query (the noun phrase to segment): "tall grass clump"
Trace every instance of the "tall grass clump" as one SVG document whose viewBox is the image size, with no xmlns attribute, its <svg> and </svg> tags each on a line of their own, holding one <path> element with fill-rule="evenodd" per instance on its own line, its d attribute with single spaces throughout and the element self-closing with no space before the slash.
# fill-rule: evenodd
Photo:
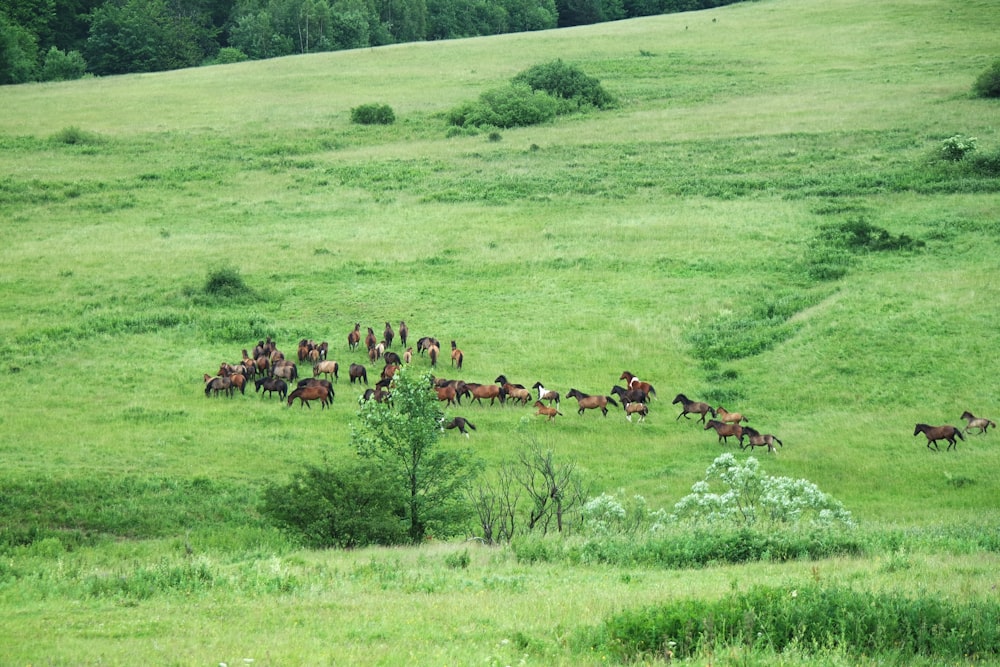
<svg viewBox="0 0 1000 667">
<path fill-rule="evenodd" d="M 685 600 L 613 614 L 582 640 L 593 650 L 606 651 L 625 662 L 655 656 L 689 658 L 725 647 L 741 647 L 782 652 L 793 647 L 816 652 L 834 649 L 856 657 L 880 655 L 923 656 L 948 661 L 992 660 L 1000 651 L 1000 604 L 993 600 L 956 603 L 928 593 L 910 597 L 898 592 L 870 592 L 813 583 L 800 587 L 756 587 L 748 591 L 732 593 L 717 601 Z"/>
<path fill-rule="evenodd" d="M 57 143 L 72 145 L 90 145 L 102 143 L 103 139 L 100 135 L 94 132 L 86 131 L 76 126 L 68 126 L 51 136 L 52 140 Z"/>
</svg>

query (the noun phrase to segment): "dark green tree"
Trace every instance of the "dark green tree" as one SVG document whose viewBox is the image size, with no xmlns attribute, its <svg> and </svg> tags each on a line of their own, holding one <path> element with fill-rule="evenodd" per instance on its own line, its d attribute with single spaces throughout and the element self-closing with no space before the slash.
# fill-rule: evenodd
<svg viewBox="0 0 1000 667">
<path fill-rule="evenodd" d="M 463 489 L 475 471 L 471 454 L 467 449 L 445 448 L 440 443 L 442 414 L 428 375 L 405 366 L 395 377 L 390 400 L 384 402 L 366 401 L 359 409 L 360 424 L 355 427 L 352 438 L 354 446 L 361 457 L 378 463 L 397 480 L 405 497 L 409 539 L 418 544 L 431 532 L 452 533 L 461 529 L 461 521 L 469 514 L 464 502 Z"/>
<path fill-rule="evenodd" d="M 199 45 L 205 32 L 189 18 L 172 15 L 165 0 L 111 0 L 95 10 L 91 16 L 91 25 L 84 55 L 92 71 L 100 75 L 169 70 L 198 65 L 206 55 Z"/>
<path fill-rule="evenodd" d="M 77 51 L 64 52 L 53 45 L 46 54 L 39 77 L 43 81 L 71 80 L 81 78 L 85 74 L 87 65 L 82 55 Z"/>
<path fill-rule="evenodd" d="M 0 12 L 0 84 L 17 84 L 34 80 L 36 75 L 37 59 L 37 39 L 31 32 L 7 19 L 4 15 Z"/>
</svg>

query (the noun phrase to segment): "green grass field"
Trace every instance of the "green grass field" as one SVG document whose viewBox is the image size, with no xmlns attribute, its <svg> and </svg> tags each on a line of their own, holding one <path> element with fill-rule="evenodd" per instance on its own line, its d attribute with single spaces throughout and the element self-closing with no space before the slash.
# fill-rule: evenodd
<svg viewBox="0 0 1000 667">
<path fill-rule="evenodd" d="M 1000 434 L 970 435 L 953 451 L 929 452 L 914 423 L 962 425 L 962 411 L 998 419 L 1000 178 L 970 163 L 936 160 L 942 141 L 957 134 L 978 138 L 977 155 L 1000 156 L 1000 105 L 970 96 L 972 81 L 996 59 L 1000 17 L 991 2 L 762 0 L 713 10 L 553 31 L 312 55 L 182 71 L 0 88 L 0 334 L 7 347 L 0 383 L 0 664 L 153 664 L 600 664 L 618 659 L 577 639 L 612 613 L 679 598 L 712 599 L 759 584 L 796 588 L 817 582 L 966 602 L 996 598 L 1000 522 Z M 201 378 L 269 334 L 291 355 L 299 338 L 327 340 L 340 367 L 367 359 L 346 347 L 348 330 L 402 320 L 419 336 L 456 340 L 466 355 L 461 374 L 442 362 L 437 374 L 490 384 L 501 372 L 516 382 L 607 394 L 625 369 L 655 384 L 658 396 L 645 423 L 629 423 L 620 412 L 576 414 L 575 401 L 562 401 L 564 416 L 545 424 L 529 408 L 464 406 L 457 411 L 479 427 L 468 441 L 448 432 L 443 446 L 471 445 L 490 471 L 532 441 L 577 464 L 595 493 L 641 494 L 651 508 L 671 508 L 725 450 L 669 402 L 679 392 L 739 411 L 785 442 L 775 457 L 756 453 L 768 473 L 808 479 L 844 503 L 869 539 L 890 545 L 874 555 L 677 569 L 580 562 L 527 563 L 512 550 L 444 536 L 418 548 L 311 551 L 298 548 L 258 516 L 260 490 L 309 464 L 349 458 L 359 393 L 342 372 L 331 411 L 305 410 L 254 394 L 206 401 Z M 527 128 L 450 136 L 444 114 L 531 66 L 557 58 L 578 65 L 618 98 L 618 106 Z M 803 645 L 794 651 L 730 648 L 689 658 L 695 664 L 941 664 L 942 657 L 813 652 Z M 831 235 L 859 222 L 919 244 L 901 249 L 838 246 Z M 215 298 L 203 290 L 210 271 L 235 268 L 250 290 L 239 298 Z M 372 101 L 391 105 L 398 120 L 388 128 L 351 125 L 350 109 Z M 467 568 L 448 565 L 467 550 Z M 967 658 L 996 665 L 996 654 Z"/>
</svg>

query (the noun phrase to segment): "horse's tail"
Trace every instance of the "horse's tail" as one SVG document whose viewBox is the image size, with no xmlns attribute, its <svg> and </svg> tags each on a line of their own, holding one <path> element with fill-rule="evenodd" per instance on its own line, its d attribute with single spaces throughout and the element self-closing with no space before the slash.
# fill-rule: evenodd
<svg viewBox="0 0 1000 667">
<path fill-rule="evenodd" d="M 959 438 L 960 439 L 964 441 L 964 436 L 961 431 L 960 429 L 956 428 L 955 431 Z"/>
<path fill-rule="evenodd" d="M 470 421 L 466 420 L 466 424 L 470 429 L 475 430 L 476 430 L 476 426 Z"/>
<path fill-rule="evenodd" d="M 649 394 L 654 395 L 652 396 L 657 396 L 655 388 L 650 384 L 649 386 L 650 386 Z"/>
<path fill-rule="evenodd" d="M 717 413 L 715 409 L 709 405 L 708 409 L 714 419 L 717 417 Z"/>
<path fill-rule="evenodd" d="M 774 436 L 772 436 L 774 440 L 775 441 L 781 446 L 783 447 L 783 443 L 781 440 Z"/>
<path fill-rule="evenodd" d="M 618 407 L 618 404 L 612 397 L 608 396 L 606 398 L 610 404 L 614 405 L 614 406 Z"/>
</svg>

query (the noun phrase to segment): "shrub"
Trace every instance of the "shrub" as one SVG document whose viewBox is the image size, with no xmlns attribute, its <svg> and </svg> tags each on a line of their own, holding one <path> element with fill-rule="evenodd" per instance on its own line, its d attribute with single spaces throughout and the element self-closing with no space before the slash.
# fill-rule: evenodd
<svg viewBox="0 0 1000 667">
<path fill-rule="evenodd" d="M 79 51 L 64 52 L 54 46 L 49 49 L 45 56 L 40 75 L 42 81 L 74 80 L 83 77 L 86 71 L 86 63 Z"/>
<path fill-rule="evenodd" d="M 210 271 L 205 282 L 204 291 L 209 296 L 225 298 L 235 298 L 252 294 L 252 290 L 247 286 L 237 268 L 230 266 L 224 266 Z"/>
<path fill-rule="evenodd" d="M 912 238 L 904 234 L 895 236 L 886 230 L 871 224 L 863 218 L 856 218 L 837 224 L 824 226 L 820 231 L 819 239 L 826 244 L 835 248 L 856 252 L 867 251 L 908 251 L 924 247 L 925 243 L 921 240 Z"/>
<path fill-rule="evenodd" d="M 222 47 L 219 51 L 214 60 L 214 64 L 229 64 L 247 61 L 249 58 L 241 49 L 233 47 Z"/>
<path fill-rule="evenodd" d="M 974 173 L 982 176 L 995 178 L 1000 176 L 1000 151 L 995 151 L 991 153 L 978 153 L 974 155 L 966 161 L 969 167 Z"/>
<path fill-rule="evenodd" d="M 87 132 L 76 126 L 67 126 L 52 136 L 52 140 L 58 143 L 62 143 L 70 145 L 96 144 L 102 141 L 100 135 L 92 132 Z"/>
<path fill-rule="evenodd" d="M 404 498 L 399 486 L 383 468 L 365 461 L 335 467 L 329 464 L 320 466 L 308 465 L 294 475 L 289 483 L 283 485 L 271 484 L 263 492 L 262 513 L 287 533 L 311 548 L 348 548 L 372 545 L 396 545 L 408 542 Z"/>
<path fill-rule="evenodd" d="M 598 79 L 588 76 L 575 66 L 564 63 L 561 59 L 552 61 L 534 66 L 516 75 L 511 81 L 515 84 L 525 84 L 535 91 L 543 91 L 556 98 L 570 102 L 572 108 L 591 107 L 602 109 L 612 106 L 615 100 L 602 86 Z"/>
<path fill-rule="evenodd" d="M 525 84 L 512 84 L 483 92 L 476 103 L 466 103 L 447 113 L 449 123 L 459 126 L 510 128 L 534 125 L 549 121 L 556 117 L 558 105 L 557 100 L 547 93 L 533 90 Z"/>
<path fill-rule="evenodd" d="M 966 137 L 962 135 L 953 135 L 942 142 L 940 149 L 940 155 L 942 159 L 952 162 L 957 162 L 963 160 L 967 154 L 974 152 L 976 148 L 977 139 L 973 137 Z"/>
<path fill-rule="evenodd" d="M 351 113 L 351 121 L 356 124 L 369 125 L 389 125 L 395 123 L 395 115 L 393 110 L 390 106 L 385 104 L 369 103 L 352 108 Z"/>
<path fill-rule="evenodd" d="M 973 92 L 977 97 L 990 98 L 995 98 L 1000 97 L 1000 59 L 993 62 L 989 68 L 979 75 L 973 85 Z"/>
</svg>

